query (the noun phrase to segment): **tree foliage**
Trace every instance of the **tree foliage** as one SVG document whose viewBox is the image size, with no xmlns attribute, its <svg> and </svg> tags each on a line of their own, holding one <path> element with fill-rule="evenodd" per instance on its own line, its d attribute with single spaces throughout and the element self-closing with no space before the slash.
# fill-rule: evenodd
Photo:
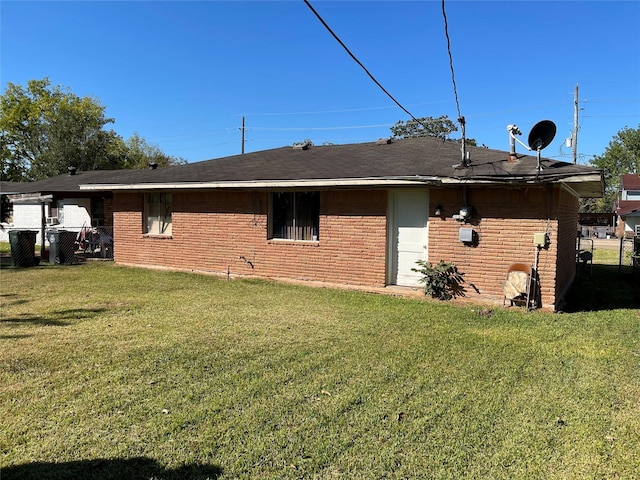
<svg viewBox="0 0 640 480">
<path fill-rule="evenodd" d="M 399 121 L 391 127 L 391 132 L 396 139 L 419 137 L 433 137 L 445 139 L 453 132 L 458 130 L 454 123 L 445 115 L 436 118 L 430 117 L 423 117 L 416 119 L 407 120 L 407 122 Z"/>
<path fill-rule="evenodd" d="M 390 128 L 393 138 L 398 139 L 420 137 L 432 137 L 439 138 L 444 140 L 448 139 L 451 133 L 458 131 L 458 129 L 454 122 L 445 115 L 438 117 L 424 117 L 403 121 L 399 121 Z M 475 139 L 464 139 L 468 145 L 476 145 Z"/>
<path fill-rule="evenodd" d="M 156 146 L 148 144 L 145 139 L 139 136 L 138 133 L 134 133 L 124 144 L 126 153 L 122 168 L 129 168 L 136 169 L 147 168 L 150 163 L 156 164 L 159 168 L 186 163 L 186 160 L 169 156 L 164 153 Z"/>
<path fill-rule="evenodd" d="M 80 97 L 59 86 L 52 86 L 48 78 L 29 81 L 26 88 L 9 82 L 5 92 L 0 98 L 0 150 L 1 160 L 0 179 L 12 181 L 28 181 L 50 177 L 66 172 L 68 166 L 73 166 L 82 171 L 105 169 L 137 168 L 146 167 L 148 161 L 156 161 L 160 166 L 184 162 L 162 154 L 156 147 L 151 147 L 136 135 L 126 142 L 114 131 L 105 127 L 115 121 L 105 116 L 105 108 L 98 100 L 88 97 Z"/>
<path fill-rule="evenodd" d="M 640 125 L 635 129 L 626 127 L 621 130 L 613 138 L 603 154 L 592 158 L 590 164 L 604 171 L 605 185 L 605 194 L 604 198 L 599 200 L 593 206 L 593 202 L 589 203 L 583 205 L 583 210 L 588 209 L 601 212 L 611 212 L 618 195 L 620 184 L 620 179 L 623 174 L 640 174 Z"/>
</svg>

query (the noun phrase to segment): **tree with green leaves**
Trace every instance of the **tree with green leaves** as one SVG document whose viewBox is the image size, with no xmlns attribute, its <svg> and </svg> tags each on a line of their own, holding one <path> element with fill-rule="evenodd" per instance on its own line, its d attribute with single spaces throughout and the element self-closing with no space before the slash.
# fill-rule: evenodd
<svg viewBox="0 0 640 480">
<path fill-rule="evenodd" d="M 582 211 L 607 212 L 612 212 L 619 192 L 621 176 L 625 174 L 640 174 L 640 125 L 636 129 L 625 127 L 614 136 L 603 154 L 598 156 L 594 156 L 590 161 L 591 165 L 604 171 L 605 185 L 605 195 L 603 199 L 599 199 L 595 202 L 585 202 L 582 206 Z"/>
<path fill-rule="evenodd" d="M 124 144 L 126 152 L 123 164 L 121 168 L 129 168 L 136 169 L 147 168 L 150 163 L 156 164 L 158 168 L 162 168 L 173 165 L 185 164 L 186 160 L 179 158 L 169 156 L 162 152 L 159 147 L 147 143 L 144 138 L 141 137 L 135 132 Z"/>
<path fill-rule="evenodd" d="M 448 139 L 451 133 L 458 131 L 457 125 L 446 115 L 438 117 L 424 117 L 403 121 L 399 121 L 390 128 L 394 139 L 398 139 L 420 137 L 432 137 L 439 138 L 444 140 Z M 476 145 L 475 139 L 464 139 L 468 145 Z"/>
<path fill-rule="evenodd" d="M 36 180 L 65 173 L 70 165 L 81 171 L 146 167 L 149 161 L 156 161 L 160 167 L 185 161 L 166 156 L 155 147 L 148 146 L 137 134 L 127 143 L 114 131 L 105 127 L 115 121 L 105 116 L 105 108 L 98 100 L 88 97 L 80 97 L 59 86 L 52 86 L 48 78 L 29 81 L 26 88 L 9 82 L 4 94 L 0 96 L 0 179 L 8 181 L 25 181 Z"/>
<path fill-rule="evenodd" d="M 82 98 L 57 86 L 52 88 L 49 79 L 31 80 L 26 88 L 9 82 L 6 92 L 0 98 L 0 120 L 2 164 L 2 179 L 15 181 L 41 179 L 65 172 L 70 164 L 82 170 L 90 170 L 112 167 L 112 159 L 110 148 L 117 139 L 117 135 L 112 131 L 105 131 L 104 126 L 114 121 L 104 116 L 104 107 L 94 99 L 86 97 Z"/>
</svg>

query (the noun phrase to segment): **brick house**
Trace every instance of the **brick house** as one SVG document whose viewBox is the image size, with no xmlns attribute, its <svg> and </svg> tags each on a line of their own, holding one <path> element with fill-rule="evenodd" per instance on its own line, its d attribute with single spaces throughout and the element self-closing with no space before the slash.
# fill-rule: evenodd
<svg viewBox="0 0 640 480">
<path fill-rule="evenodd" d="M 432 138 L 418 138 L 362 144 L 281 148 L 155 170 L 114 173 L 109 180 L 81 185 L 81 190 L 111 190 L 117 263 L 223 274 L 371 287 L 418 286 L 418 275 L 411 270 L 418 259 L 453 262 L 464 275 L 467 297 L 487 302 L 503 301 L 502 285 L 508 265 L 517 261 L 536 265 L 540 282 L 541 306 L 556 309 L 574 279 L 578 197 L 601 197 L 603 188 L 602 172 L 593 168 L 543 159 L 539 171 L 536 157 L 471 147 L 469 161 L 462 162 L 460 143 Z M 550 242 L 541 248 L 534 246 L 534 234 L 546 234 Z"/>
</svg>

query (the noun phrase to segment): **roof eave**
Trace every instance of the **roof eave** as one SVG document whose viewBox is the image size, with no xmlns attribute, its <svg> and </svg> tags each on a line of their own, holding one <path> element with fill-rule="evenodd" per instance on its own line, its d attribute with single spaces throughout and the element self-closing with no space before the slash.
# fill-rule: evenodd
<svg viewBox="0 0 640 480">
<path fill-rule="evenodd" d="M 12 194 L 8 196 L 12 204 L 16 205 L 21 204 L 49 203 L 53 202 L 53 196 L 50 194 L 37 193 L 24 193 Z"/>
<path fill-rule="evenodd" d="M 518 177 L 473 177 L 469 178 L 438 176 L 406 176 L 358 178 L 324 179 L 261 180 L 243 181 L 185 182 L 166 183 L 162 182 L 124 184 L 120 183 L 108 184 L 83 184 L 79 186 L 81 191 L 129 191 L 152 190 L 200 190 L 223 189 L 267 189 L 290 188 L 322 188 L 405 187 L 421 185 L 442 186 L 465 185 L 481 185 L 485 186 L 496 185 L 504 186 L 509 185 L 514 186 L 544 184 L 562 184 L 568 186 L 580 196 L 585 197 L 602 197 L 603 187 L 603 181 L 601 173 L 589 173 L 585 174 L 539 178 L 530 175 Z"/>
<path fill-rule="evenodd" d="M 373 178 L 325 179 L 264 180 L 246 181 L 193 182 L 157 183 L 117 184 L 90 184 L 80 185 L 80 190 L 86 191 L 99 190 L 150 190 L 217 189 L 261 189 L 284 188 L 296 188 L 300 187 L 309 188 L 350 187 L 398 187 L 429 183 L 434 184 L 441 184 L 440 180 L 436 177 L 426 177 L 417 176 L 413 177 Z"/>
<path fill-rule="evenodd" d="M 557 175 L 542 177 L 528 175 L 517 177 L 510 176 L 498 177 L 486 177 L 464 178 L 449 177 L 442 179 L 442 185 L 449 185 L 461 184 L 472 185 L 483 185 L 488 186 L 492 185 L 501 186 L 509 185 L 514 186 L 525 186 L 551 184 L 559 184 L 568 188 L 577 196 L 584 198 L 602 198 L 604 190 L 604 182 L 603 175 L 599 172 L 591 172 L 583 174 Z"/>
</svg>

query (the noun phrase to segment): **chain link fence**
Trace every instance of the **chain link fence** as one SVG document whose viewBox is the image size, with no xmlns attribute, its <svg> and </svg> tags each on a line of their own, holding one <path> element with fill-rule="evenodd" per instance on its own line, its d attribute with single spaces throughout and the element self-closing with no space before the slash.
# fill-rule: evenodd
<svg viewBox="0 0 640 480">
<path fill-rule="evenodd" d="M 113 259 L 114 242 L 113 241 L 113 227 L 102 227 L 85 227 L 79 231 L 56 229 L 50 229 L 46 231 L 46 238 L 49 248 L 49 262 L 53 264 L 75 264 L 90 258 Z"/>
<path fill-rule="evenodd" d="M 618 245 L 618 272 L 619 276 L 630 277 L 634 280 L 640 279 L 640 236 L 634 236 L 632 237 L 620 237 Z M 615 248 L 613 244 L 608 247 L 603 247 L 603 244 L 597 245 L 598 238 L 584 238 L 579 234 L 577 239 L 576 258 L 578 275 L 586 275 L 591 276 L 593 272 L 593 256 L 595 248 Z M 612 239 L 611 242 L 616 241 Z"/>
<path fill-rule="evenodd" d="M 630 275 L 635 280 L 640 277 L 640 237 L 636 236 L 634 237 L 620 237 L 620 244 L 619 269 L 619 275 Z"/>
</svg>

